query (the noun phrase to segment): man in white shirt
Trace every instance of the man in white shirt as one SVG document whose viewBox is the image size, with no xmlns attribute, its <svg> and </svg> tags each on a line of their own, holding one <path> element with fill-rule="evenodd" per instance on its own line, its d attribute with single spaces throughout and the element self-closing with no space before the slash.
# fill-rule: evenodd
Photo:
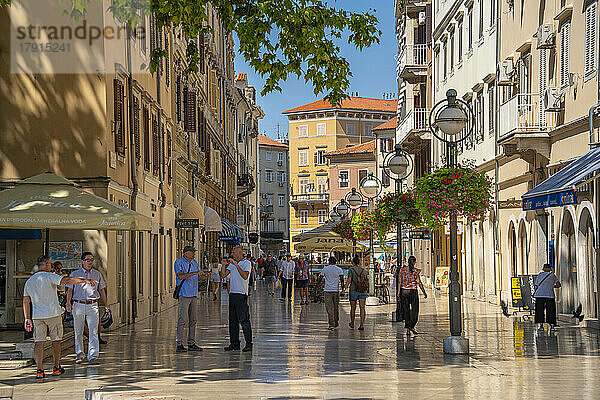
<svg viewBox="0 0 600 400">
<path fill-rule="evenodd" d="M 230 276 L 229 293 L 229 325 L 230 345 L 224 348 L 225 351 L 240 350 L 239 327 L 241 324 L 244 335 L 246 344 L 242 351 L 247 352 L 252 351 L 252 334 L 248 302 L 248 281 L 252 267 L 251 262 L 243 257 L 243 252 L 241 246 L 235 246 L 232 252 L 232 258 L 229 259 L 229 265 L 223 267 L 220 274 L 222 278 Z"/>
<path fill-rule="evenodd" d="M 329 265 L 325 266 L 321 271 L 319 275 L 324 276 L 325 281 L 324 284 L 324 297 L 327 314 L 328 314 L 329 330 L 333 330 L 339 326 L 339 316 L 340 282 L 343 289 L 344 285 L 344 277 L 343 270 L 336 265 L 337 260 L 333 256 L 329 258 Z"/>
<path fill-rule="evenodd" d="M 279 273 L 279 277 L 281 281 L 282 288 L 280 301 L 284 303 L 286 296 L 286 291 L 287 293 L 288 301 L 292 301 L 293 296 L 292 298 L 293 281 L 296 264 L 292 259 L 290 254 L 288 254 L 287 259 L 282 262 L 281 267 Z"/>
<path fill-rule="evenodd" d="M 25 282 L 23 299 L 24 325 L 26 331 L 30 332 L 34 329 L 34 356 L 37 367 L 36 378 L 44 378 L 43 360 L 44 344 L 48 335 L 51 339 L 54 362 L 53 376 L 63 375 L 64 371 L 60 364 L 61 350 L 61 342 L 63 333 L 62 316 L 63 311 L 58 302 L 57 289 L 58 285 L 75 284 L 88 284 L 93 286 L 98 283 L 91 279 L 84 279 L 73 277 L 64 277 L 50 272 L 51 268 L 51 259 L 44 255 L 37 258 L 37 272 Z"/>
<path fill-rule="evenodd" d="M 77 364 L 84 362 L 86 358 L 83 345 L 84 327 L 87 322 L 88 326 L 89 339 L 87 360 L 92 364 L 96 364 L 99 353 L 99 336 L 98 329 L 100 316 L 98 302 L 101 299 L 104 305 L 105 312 L 109 311 L 105 290 L 106 286 L 105 281 L 100 272 L 96 269 L 92 268 L 94 260 L 94 255 L 90 252 L 83 252 L 81 256 L 83 267 L 78 270 L 72 272 L 70 276 L 80 278 L 93 280 L 99 283 L 93 286 L 88 284 L 80 285 L 68 285 L 67 296 L 67 311 L 72 312 L 74 324 L 76 361 Z"/>
</svg>

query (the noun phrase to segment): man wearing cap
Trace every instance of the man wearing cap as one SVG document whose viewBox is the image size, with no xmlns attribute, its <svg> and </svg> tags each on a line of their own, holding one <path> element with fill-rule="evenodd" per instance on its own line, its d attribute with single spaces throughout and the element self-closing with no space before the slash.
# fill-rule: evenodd
<svg viewBox="0 0 600 400">
<path fill-rule="evenodd" d="M 200 347 L 195 344 L 195 334 L 197 318 L 198 275 L 205 275 L 200 269 L 198 264 L 194 258 L 196 250 L 191 246 L 185 246 L 183 250 L 183 256 L 175 261 L 174 266 L 174 270 L 176 277 L 176 286 L 181 285 L 178 301 L 178 321 L 176 335 L 176 352 L 197 351 L 203 351 Z M 183 333 L 186 321 L 188 325 L 187 342 L 188 346 L 186 350 L 183 344 L 184 340 Z"/>
</svg>

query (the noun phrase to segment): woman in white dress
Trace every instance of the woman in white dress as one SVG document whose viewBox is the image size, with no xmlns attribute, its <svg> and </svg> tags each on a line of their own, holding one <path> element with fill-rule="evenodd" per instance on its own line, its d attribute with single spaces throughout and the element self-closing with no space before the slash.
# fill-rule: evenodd
<svg viewBox="0 0 600 400">
<path fill-rule="evenodd" d="M 213 300 L 217 300 L 217 294 L 219 290 L 220 281 L 221 281 L 220 277 L 219 272 L 221 268 L 221 264 L 219 263 L 217 258 L 213 258 L 211 265 L 211 275 L 209 279 L 210 283 L 211 291 L 213 295 Z"/>
</svg>

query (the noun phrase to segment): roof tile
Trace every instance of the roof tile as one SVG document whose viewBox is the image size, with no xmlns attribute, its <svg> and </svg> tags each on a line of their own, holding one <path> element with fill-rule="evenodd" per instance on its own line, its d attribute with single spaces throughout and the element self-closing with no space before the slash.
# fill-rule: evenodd
<svg viewBox="0 0 600 400">
<path fill-rule="evenodd" d="M 349 97 L 342 101 L 341 107 L 334 107 L 338 109 L 370 110 L 373 111 L 396 112 L 397 108 L 397 100 L 392 100 L 356 97 Z M 284 111 L 283 114 L 330 109 L 334 109 L 330 102 L 324 99 L 322 99 Z"/>
<path fill-rule="evenodd" d="M 392 129 L 395 130 L 397 126 L 397 116 L 394 116 L 393 118 L 373 128 L 374 131 L 384 130 L 388 130 Z"/>
<path fill-rule="evenodd" d="M 273 146 L 285 148 L 287 149 L 288 147 L 286 144 L 279 142 L 261 134 L 258 135 L 259 139 L 259 146 L 264 145 L 269 146 Z"/>
<path fill-rule="evenodd" d="M 375 140 L 373 140 L 368 142 L 332 151 L 325 153 L 326 156 L 342 155 L 349 154 L 363 154 L 374 153 L 375 149 Z"/>
</svg>

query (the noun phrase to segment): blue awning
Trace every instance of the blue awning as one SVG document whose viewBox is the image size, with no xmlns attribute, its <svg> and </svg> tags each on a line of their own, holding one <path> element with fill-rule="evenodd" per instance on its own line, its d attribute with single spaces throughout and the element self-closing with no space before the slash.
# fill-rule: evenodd
<svg viewBox="0 0 600 400">
<path fill-rule="evenodd" d="M 550 177 L 522 196 L 522 206 L 523 210 L 532 210 L 566 205 L 571 204 L 577 204 L 577 199 L 576 192 L 577 186 L 584 182 L 593 174 L 600 169 L 600 146 L 589 151 L 555 174 Z"/>
<path fill-rule="evenodd" d="M 42 234 L 40 229 L 0 229 L 0 240 L 34 240 L 42 238 Z"/>
<path fill-rule="evenodd" d="M 240 243 L 247 242 L 247 237 L 244 235 L 244 231 L 236 225 L 230 221 L 224 218 L 221 219 L 222 225 L 222 230 L 219 239 L 222 241 L 228 242 L 232 244 L 236 245 Z"/>
</svg>

